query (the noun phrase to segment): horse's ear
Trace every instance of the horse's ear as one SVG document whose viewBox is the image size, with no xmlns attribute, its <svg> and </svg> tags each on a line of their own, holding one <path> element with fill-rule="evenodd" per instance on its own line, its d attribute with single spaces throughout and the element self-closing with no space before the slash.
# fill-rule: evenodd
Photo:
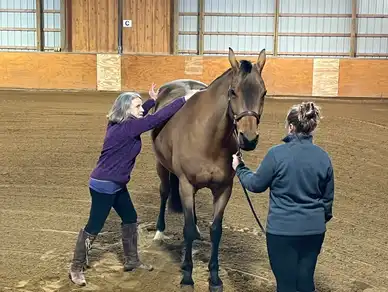
<svg viewBox="0 0 388 292">
<path fill-rule="evenodd" d="M 260 70 L 261 72 L 266 62 L 266 52 L 264 48 L 260 53 L 257 60 L 257 64 Z"/>
<path fill-rule="evenodd" d="M 239 63 L 238 63 L 234 53 L 233 49 L 229 47 L 229 59 L 230 65 L 231 65 L 233 69 L 238 70 L 239 68 Z"/>
</svg>

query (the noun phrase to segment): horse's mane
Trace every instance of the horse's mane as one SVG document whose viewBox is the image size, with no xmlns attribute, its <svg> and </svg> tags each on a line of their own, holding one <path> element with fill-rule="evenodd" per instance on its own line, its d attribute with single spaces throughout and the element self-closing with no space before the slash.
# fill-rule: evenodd
<svg viewBox="0 0 388 292">
<path fill-rule="evenodd" d="M 228 69 L 215 79 L 208 85 L 210 86 L 217 81 L 223 77 L 227 74 L 232 70 L 232 68 L 228 68 Z"/>
<path fill-rule="evenodd" d="M 251 62 L 249 61 L 244 59 L 239 61 L 240 65 L 240 72 L 244 75 L 251 73 L 253 67 Z M 228 68 L 228 69 L 215 79 L 208 85 L 210 86 L 218 80 L 225 76 L 227 74 L 232 70 L 232 68 Z"/>
<path fill-rule="evenodd" d="M 228 69 L 215 79 L 208 85 L 202 82 L 196 80 L 188 79 L 180 79 L 169 82 L 162 85 L 159 90 L 159 96 L 157 100 L 156 104 L 153 110 L 155 112 L 162 107 L 171 101 L 177 98 L 185 95 L 191 91 L 197 89 L 201 90 L 207 88 L 217 81 L 222 78 L 230 72 L 231 72 L 232 68 L 228 68 Z M 239 72 L 244 76 L 251 73 L 253 65 L 250 61 L 244 59 L 239 61 L 240 65 Z"/>
</svg>

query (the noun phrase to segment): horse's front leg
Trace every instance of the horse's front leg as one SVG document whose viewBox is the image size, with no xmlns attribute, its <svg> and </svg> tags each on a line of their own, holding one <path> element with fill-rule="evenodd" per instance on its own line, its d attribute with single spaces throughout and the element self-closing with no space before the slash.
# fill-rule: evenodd
<svg viewBox="0 0 388 292">
<path fill-rule="evenodd" d="M 213 197 L 213 220 L 212 224 L 210 228 L 210 236 L 212 244 L 211 255 L 208 266 L 209 270 L 209 290 L 212 292 L 216 292 L 223 291 L 223 283 L 219 276 L 219 246 L 222 234 L 222 223 L 223 219 L 224 211 L 229 200 L 232 192 L 232 185 L 228 186 L 228 187 L 220 189 L 212 189 Z"/>
<path fill-rule="evenodd" d="M 180 194 L 184 215 L 184 227 L 183 234 L 184 232 L 185 250 L 184 259 L 181 267 L 182 269 L 183 276 L 181 281 L 181 285 L 189 285 L 193 286 L 194 282 L 192 276 L 193 265 L 192 252 L 193 241 L 200 238 L 195 222 L 194 205 L 194 198 L 195 192 L 194 188 L 188 181 L 185 177 L 179 178 L 180 186 Z"/>
</svg>

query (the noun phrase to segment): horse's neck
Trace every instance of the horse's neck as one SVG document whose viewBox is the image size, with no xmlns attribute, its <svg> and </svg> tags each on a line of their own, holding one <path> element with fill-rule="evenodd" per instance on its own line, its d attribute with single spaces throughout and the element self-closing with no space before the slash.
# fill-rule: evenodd
<svg viewBox="0 0 388 292">
<path fill-rule="evenodd" d="M 210 106 L 214 109 L 211 113 L 211 115 L 208 120 L 209 128 L 212 128 L 212 132 L 215 134 L 214 141 L 222 143 L 226 140 L 230 138 L 233 131 L 233 124 L 229 117 L 228 112 L 228 92 L 230 81 L 230 76 L 231 72 L 229 72 L 217 80 L 212 83 L 208 88 L 209 94 L 208 98 L 212 101 Z"/>
</svg>

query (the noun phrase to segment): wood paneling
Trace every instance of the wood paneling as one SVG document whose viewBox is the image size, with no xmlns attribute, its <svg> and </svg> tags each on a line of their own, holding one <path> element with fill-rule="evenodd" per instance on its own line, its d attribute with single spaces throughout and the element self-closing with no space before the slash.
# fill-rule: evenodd
<svg viewBox="0 0 388 292">
<path fill-rule="evenodd" d="M 123 53 L 146 53 L 169 54 L 171 50 L 171 28 L 173 24 L 171 20 L 172 8 L 171 0 L 123 0 L 123 19 L 128 20 L 132 20 L 132 28 L 123 28 Z"/>
<path fill-rule="evenodd" d="M 203 57 L 199 59 L 188 56 L 138 56 L 124 55 L 122 61 L 122 86 L 123 90 L 148 90 L 153 81 L 159 86 L 174 79 L 187 78 L 199 80 L 208 84 L 230 67 L 229 62 L 227 57 Z M 294 59 L 268 58 L 263 73 L 263 77 L 268 91 L 268 95 L 311 95 L 312 89 L 313 63 L 313 59 Z M 249 60 L 256 61 L 257 57 L 250 57 Z"/>
<path fill-rule="evenodd" d="M 267 95 L 291 95 L 310 96 L 312 92 L 313 66 L 313 59 L 295 58 L 267 58 L 266 64 L 263 72 L 263 76 L 267 89 Z"/>
<path fill-rule="evenodd" d="M 340 60 L 339 75 L 339 96 L 371 97 L 379 97 L 388 98 L 388 62 L 385 60 L 366 60 L 344 59 Z"/>
<path fill-rule="evenodd" d="M 185 69 L 184 73 L 187 75 L 192 75 L 193 80 L 194 79 L 198 76 L 195 75 L 201 76 L 203 73 L 203 56 L 188 56 L 186 57 L 185 58 Z"/>
<path fill-rule="evenodd" d="M 227 56 L 218 57 L 202 56 L 125 55 L 111 54 L 44 53 L 32 52 L 28 53 L 12 52 L 0 52 L 0 88 L 58 89 L 103 90 L 117 91 L 125 90 L 148 91 L 154 81 L 158 86 L 175 79 L 187 78 L 199 80 L 208 84 L 230 67 Z M 363 60 L 347 59 L 318 61 L 320 60 L 297 58 L 268 58 L 263 73 L 269 96 L 309 96 L 314 95 L 340 97 L 388 98 L 388 63 L 384 60 Z M 256 57 L 248 57 L 252 61 L 256 61 Z"/>
<path fill-rule="evenodd" d="M 167 81 L 179 78 L 192 78 L 192 76 L 184 74 L 185 58 L 181 56 L 149 56 L 127 55 L 123 55 L 121 63 L 122 65 L 122 90 L 137 90 L 139 91 L 148 90 L 153 82 L 158 86 L 160 86 Z M 201 79 L 199 78 L 193 78 L 195 79 Z"/>
<path fill-rule="evenodd" d="M 107 0 L 71 0 L 72 10 L 72 26 L 72 52 L 106 52 L 117 52 L 117 44 L 118 8 L 117 1 Z"/>
<path fill-rule="evenodd" d="M 313 79 L 313 83 L 312 96 L 338 96 L 338 86 L 339 64 L 339 59 L 314 59 Z"/>
<path fill-rule="evenodd" d="M 55 53 L 20 53 L 2 52 L 0 55 L 0 77 L 0 87 L 5 88 L 23 88 L 46 89 L 83 89 L 96 90 L 96 55 L 92 54 L 77 54 Z"/>
<path fill-rule="evenodd" d="M 121 60 L 120 55 L 116 54 L 97 54 L 97 90 L 116 91 L 121 90 Z"/>
</svg>

